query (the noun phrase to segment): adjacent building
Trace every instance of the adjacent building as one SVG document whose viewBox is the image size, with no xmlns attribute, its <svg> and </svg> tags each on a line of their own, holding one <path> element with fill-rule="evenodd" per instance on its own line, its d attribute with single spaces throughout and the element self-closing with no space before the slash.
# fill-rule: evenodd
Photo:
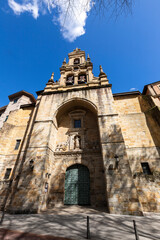
<svg viewBox="0 0 160 240">
<path fill-rule="evenodd" d="M 160 107 L 160 81 L 156 81 L 158 82 L 151 83 L 147 85 L 145 85 L 143 90 L 142 94 L 151 96 L 152 101 L 153 101 L 156 106 Z"/>
</svg>

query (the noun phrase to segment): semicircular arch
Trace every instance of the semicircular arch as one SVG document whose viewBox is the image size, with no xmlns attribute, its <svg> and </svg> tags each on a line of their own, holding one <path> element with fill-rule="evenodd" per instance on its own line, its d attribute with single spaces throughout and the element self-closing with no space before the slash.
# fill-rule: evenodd
<svg viewBox="0 0 160 240">
<path fill-rule="evenodd" d="M 66 165 L 64 172 L 65 172 L 74 166 L 79 165 L 80 165 L 87 168 L 90 173 L 89 168 L 89 164 L 86 163 L 88 162 L 84 163 L 74 161 L 76 162 L 72 163 L 74 162 L 68 162 Z"/>
<path fill-rule="evenodd" d="M 89 100 L 83 98 L 79 98 L 75 97 L 76 98 L 72 98 L 68 100 L 67 100 L 60 105 L 54 115 L 54 116 L 57 121 L 58 124 L 58 119 L 68 110 L 76 107 L 77 108 L 83 108 L 88 109 L 96 115 L 97 115 L 98 109 L 97 111 L 97 106 L 92 102 Z"/>
</svg>

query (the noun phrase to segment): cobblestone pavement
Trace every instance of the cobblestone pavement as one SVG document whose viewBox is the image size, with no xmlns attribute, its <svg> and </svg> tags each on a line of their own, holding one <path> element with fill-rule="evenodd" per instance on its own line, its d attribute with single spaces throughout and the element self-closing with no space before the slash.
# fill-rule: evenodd
<svg viewBox="0 0 160 240">
<path fill-rule="evenodd" d="M 0 240 L 21 240 L 25 239 L 38 240 L 52 240 L 70 239 L 77 240 L 82 240 L 86 239 L 86 219 L 88 215 L 90 218 L 90 225 L 91 239 L 96 240 L 135 240 L 133 225 L 133 220 L 136 220 L 139 236 L 140 240 L 160 240 L 160 214 L 155 214 L 147 215 L 143 217 L 123 215 L 117 215 L 109 214 L 102 210 L 71 206 L 73 207 L 69 207 L 55 208 L 52 210 L 45 212 L 41 214 L 25 214 L 10 215 L 6 214 L 2 226 L 0 226 L 1 234 Z M 2 237 L 5 233 L 4 229 L 14 230 L 16 232 L 10 232 L 6 238 Z M 23 238 L 28 237 L 30 238 Z"/>
</svg>

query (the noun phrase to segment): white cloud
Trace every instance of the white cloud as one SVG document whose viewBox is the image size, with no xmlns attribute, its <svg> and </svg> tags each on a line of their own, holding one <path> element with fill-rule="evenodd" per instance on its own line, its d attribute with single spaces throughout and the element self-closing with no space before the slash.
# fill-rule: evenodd
<svg viewBox="0 0 160 240">
<path fill-rule="evenodd" d="M 14 12 L 14 13 L 18 15 L 26 11 L 31 12 L 33 16 L 35 19 L 39 16 L 38 9 L 38 0 L 33 0 L 32 2 L 28 1 L 25 1 L 21 4 L 18 3 L 13 0 L 8 0 L 8 3 L 10 7 Z"/>
<path fill-rule="evenodd" d="M 87 13 L 90 11 L 91 7 L 91 1 L 85 0 L 74 0 L 70 1 L 62 0 L 57 0 L 56 3 L 59 8 L 59 15 L 58 20 L 60 24 L 62 33 L 64 37 L 68 39 L 70 41 L 72 41 L 76 39 L 76 37 L 83 35 L 85 33 L 85 29 L 84 29 L 87 17 Z M 70 2 L 70 6 L 69 4 Z"/>
<path fill-rule="evenodd" d="M 54 21 L 58 22 L 60 26 L 61 31 L 64 38 L 68 39 L 69 41 L 73 41 L 78 37 L 84 34 L 85 32 L 85 27 L 87 16 L 92 7 L 92 0 L 21 0 L 21 3 L 17 3 L 18 0 L 8 0 L 8 3 L 10 7 L 14 12 L 16 14 L 20 14 L 26 12 L 30 12 L 35 19 L 39 16 L 40 12 L 42 14 L 47 13 L 47 11 L 54 14 L 53 17 Z"/>
<path fill-rule="evenodd" d="M 139 89 L 135 88 L 130 88 L 130 91 L 137 91 Z"/>
</svg>

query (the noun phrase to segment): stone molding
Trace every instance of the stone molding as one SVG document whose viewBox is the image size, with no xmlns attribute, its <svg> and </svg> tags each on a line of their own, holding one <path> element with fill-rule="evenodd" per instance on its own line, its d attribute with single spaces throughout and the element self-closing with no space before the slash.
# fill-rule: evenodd
<svg viewBox="0 0 160 240">
<path fill-rule="evenodd" d="M 97 89 L 101 88 L 105 88 L 112 87 L 112 84 L 108 84 L 96 86 L 87 86 L 87 84 L 84 84 L 83 88 L 82 85 L 80 87 L 79 84 L 77 89 L 75 85 L 75 87 L 73 86 L 69 88 L 68 86 L 62 87 L 62 85 L 58 91 L 58 89 L 54 90 L 53 88 L 53 91 L 42 92 L 41 95 L 45 95 L 56 94 L 67 92 L 79 91 L 84 90 Z M 65 89 L 66 88 L 68 89 Z"/>
</svg>

